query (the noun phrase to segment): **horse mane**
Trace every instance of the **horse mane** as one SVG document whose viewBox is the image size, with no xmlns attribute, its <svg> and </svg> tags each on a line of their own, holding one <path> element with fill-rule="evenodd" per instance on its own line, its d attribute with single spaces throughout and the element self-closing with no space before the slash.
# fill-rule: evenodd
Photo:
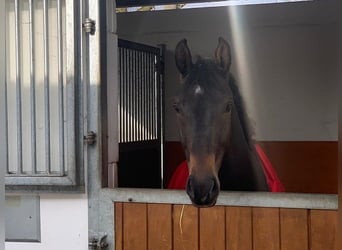
<svg viewBox="0 0 342 250">
<path fill-rule="evenodd" d="M 229 79 L 228 83 L 232 92 L 235 106 L 237 111 L 239 120 L 243 131 L 245 136 L 246 141 L 249 146 L 251 146 L 253 142 L 252 137 L 251 128 L 248 122 L 245 106 L 243 99 L 241 95 L 234 76 L 230 73 L 229 75 Z"/>
</svg>

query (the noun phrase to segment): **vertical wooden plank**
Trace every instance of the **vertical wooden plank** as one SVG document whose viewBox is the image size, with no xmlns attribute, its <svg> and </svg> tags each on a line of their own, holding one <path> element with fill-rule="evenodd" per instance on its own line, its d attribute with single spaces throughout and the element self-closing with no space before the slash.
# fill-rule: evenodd
<svg viewBox="0 0 342 250">
<path fill-rule="evenodd" d="M 336 238 L 337 222 L 337 211 L 321 210 L 310 210 L 310 238 L 311 250 L 332 250 L 336 249 L 337 242 Z"/>
<path fill-rule="evenodd" d="M 214 250 L 218 250 L 225 249 L 225 211 L 225 207 L 221 206 L 215 206 L 210 208 L 203 208 L 199 209 L 200 213 L 200 233 L 199 235 L 200 249 L 207 250 L 213 249 Z"/>
<path fill-rule="evenodd" d="M 162 250 L 172 249 L 172 219 L 171 204 L 148 204 L 148 250 L 157 250 L 164 249 Z"/>
<path fill-rule="evenodd" d="M 115 249 L 118 250 L 122 250 L 123 248 L 123 231 L 122 233 L 123 227 L 123 205 L 121 202 L 117 202 L 115 203 L 114 204 L 114 209 L 115 223 L 114 227 L 115 239 Z"/>
<path fill-rule="evenodd" d="M 124 241 L 123 242 L 123 246 L 125 250 L 147 250 L 147 205 L 144 203 L 124 203 L 123 206 L 123 236 Z"/>
<path fill-rule="evenodd" d="M 308 244 L 309 240 L 308 233 L 308 211 L 305 209 L 280 209 L 280 230 L 281 250 L 305 250 L 309 248 Z"/>
<path fill-rule="evenodd" d="M 253 250 L 276 250 L 280 249 L 279 229 L 279 208 L 252 208 L 253 234 Z"/>
<path fill-rule="evenodd" d="M 249 207 L 226 207 L 226 249 L 231 250 L 242 250 L 240 249 L 248 250 L 252 250 L 252 209 Z"/>
<path fill-rule="evenodd" d="M 198 228 L 199 224 L 198 217 L 198 209 L 190 205 L 173 205 L 173 238 L 174 250 L 194 249 L 198 249 Z"/>
</svg>

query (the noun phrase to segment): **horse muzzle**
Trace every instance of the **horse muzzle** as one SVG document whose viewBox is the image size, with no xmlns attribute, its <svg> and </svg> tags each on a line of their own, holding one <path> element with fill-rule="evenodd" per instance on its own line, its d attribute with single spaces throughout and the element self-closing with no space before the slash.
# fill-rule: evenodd
<svg viewBox="0 0 342 250">
<path fill-rule="evenodd" d="M 186 187 L 186 191 L 194 206 L 201 207 L 210 207 L 215 205 L 219 193 L 220 187 L 218 180 L 213 176 L 214 177 L 209 177 L 199 178 L 191 174 L 188 178 Z"/>
</svg>

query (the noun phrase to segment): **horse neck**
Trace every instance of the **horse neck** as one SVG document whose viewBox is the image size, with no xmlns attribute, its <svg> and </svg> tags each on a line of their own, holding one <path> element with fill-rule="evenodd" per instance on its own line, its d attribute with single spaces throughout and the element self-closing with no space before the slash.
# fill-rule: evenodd
<svg viewBox="0 0 342 250">
<path fill-rule="evenodd" d="M 229 74 L 229 77 L 228 84 L 232 93 L 234 101 L 234 104 L 236 112 L 234 121 L 237 121 L 238 124 L 235 124 L 240 127 L 242 131 L 242 134 L 239 134 L 238 137 L 239 140 L 243 137 L 249 146 L 253 144 L 250 138 L 251 137 L 250 128 L 248 124 L 245 111 L 245 107 L 242 96 L 241 97 L 240 91 L 236 83 L 235 77 L 231 74 Z"/>
<path fill-rule="evenodd" d="M 257 155 L 253 142 L 245 133 L 237 112 L 233 110 L 230 144 L 228 152 L 226 152 L 221 169 L 220 178 L 224 179 L 221 182 L 223 188 L 234 190 L 268 190 L 267 185 L 262 166 Z"/>
<path fill-rule="evenodd" d="M 241 125 L 241 121 L 237 111 L 233 110 L 231 124 L 231 130 L 230 145 L 229 150 L 226 155 L 230 160 L 232 157 L 237 160 L 244 161 L 247 168 L 248 167 L 253 167 L 251 160 L 250 162 L 251 157 L 246 157 L 246 155 L 249 155 L 256 151 L 254 149 L 253 151 L 254 144 L 253 144 Z"/>
</svg>

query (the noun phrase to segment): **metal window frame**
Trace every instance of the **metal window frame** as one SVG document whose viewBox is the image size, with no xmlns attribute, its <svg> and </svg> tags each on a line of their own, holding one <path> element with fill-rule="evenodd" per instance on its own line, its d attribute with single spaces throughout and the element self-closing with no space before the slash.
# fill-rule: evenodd
<svg viewBox="0 0 342 250">
<path fill-rule="evenodd" d="M 66 102 L 66 112 L 62 115 L 63 108 L 56 115 L 61 116 L 65 115 L 67 121 L 64 133 L 66 135 L 64 139 L 65 143 L 62 147 L 66 147 L 66 155 L 63 148 L 61 152 L 63 162 L 67 167 L 67 171 L 61 171 L 61 174 L 55 175 L 51 174 L 45 175 L 40 175 L 36 174 L 30 175 L 21 174 L 13 176 L 7 175 L 5 178 L 6 192 L 30 192 L 34 191 L 59 192 L 64 191 L 81 192 L 85 192 L 84 169 L 83 158 L 84 154 L 83 137 L 84 132 L 83 91 L 81 71 L 82 65 L 81 40 L 81 26 L 82 18 L 80 6 L 82 5 L 81 1 L 70 1 L 65 1 L 66 32 L 65 30 L 66 38 L 66 86 L 66 96 L 59 95 L 58 98 L 61 103 Z M 1 140 L 0 148 L 4 155 L 3 163 L 6 167 L 8 163 L 7 159 L 8 153 L 6 143 L 7 136 L 6 132 L 6 119 L 2 119 L 0 126 L 1 130 L 0 135 L 5 139 Z M 61 78 L 63 73 L 62 64 L 62 46 L 60 41 L 58 47 L 59 58 L 58 63 L 58 77 Z M 5 95 L 6 83 L 2 82 L 0 86 L 1 95 Z M 47 58 L 44 58 L 44 71 L 46 82 L 47 66 Z M 57 22 L 57 28 L 60 32 L 61 26 L 61 15 L 59 15 Z M 6 99 L 1 97 L 0 106 L 6 108 Z M 60 14 L 61 8 L 60 0 L 57 0 L 57 10 Z M 45 19 L 44 32 L 48 30 Z M 48 18 L 46 13 L 44 13 L 44 19 Z M 40 143 L 50 143 L 48 140 Z M 31 145 L 33 151 L 36 145 Z M 47 5 L 47 0 L 44 0 L 44 4 Z M 62 88 L 60 82 L 58 88 Z M 46 5 L 44 10 L 47 11 Z M 44 52 L 46 57 L 47 51 Z M 30 71 L 33 72 L 32 66 Z M 48 165 L 46 169 L 50 169 Z M 45 82 L 46 86 L 49 83 Z"/>
</svg>

